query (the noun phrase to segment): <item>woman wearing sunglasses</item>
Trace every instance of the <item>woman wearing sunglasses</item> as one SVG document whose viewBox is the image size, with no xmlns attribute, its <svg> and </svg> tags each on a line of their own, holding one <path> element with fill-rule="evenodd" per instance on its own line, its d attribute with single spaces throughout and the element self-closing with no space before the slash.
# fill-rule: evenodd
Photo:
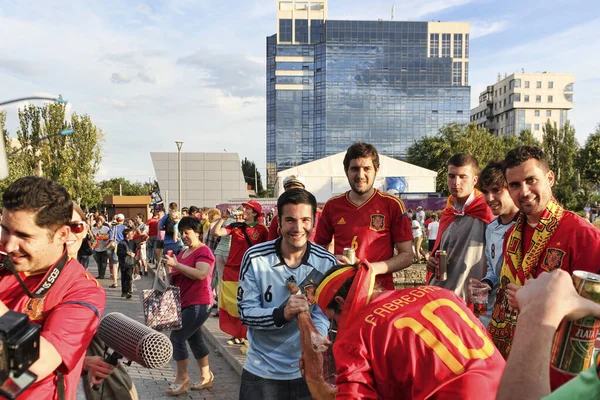
<svg viewBox="0 0 600 400">
<path fill-rule="evenodd" d="M 77 259 L 87 270 L 89 262 L 89 256 L 91 253 L 85 258 L 81 259 L 78 256 L 79 251 L 83 244 L 84 240 L 88 240 L 89 235 L 89 229 L 87 224 L 85 221 L 85 215 L 79 206 L 74 203 L 73 206 L 73 211 L 72 220 L 70 224 L 71 233 L 67 245 L 68 255 L 72 258 Z M 92 244 L 88 241 L 87 245 L 90 249 Z"/>
</svg>

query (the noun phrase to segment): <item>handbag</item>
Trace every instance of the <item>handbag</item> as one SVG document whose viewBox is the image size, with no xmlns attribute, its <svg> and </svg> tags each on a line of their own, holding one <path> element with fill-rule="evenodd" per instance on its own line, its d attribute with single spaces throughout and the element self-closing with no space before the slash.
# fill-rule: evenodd
<svg viewBox="0 0 600 400">
<path fill-rule="evenodd" d="M 160 267 L 164 270 L 168 283 L 170 281 L 167 271 L 163 263 L 159 263 L 156 272 L 152 288 L 143 290 L 143 306 L 145 325 L 158 331 L 169 330 L 181 330 L 182 323 L 180 288 L 173 285 L 168 285 L 164 291 L 158 290 L 158 277 Z"/>
</svg>

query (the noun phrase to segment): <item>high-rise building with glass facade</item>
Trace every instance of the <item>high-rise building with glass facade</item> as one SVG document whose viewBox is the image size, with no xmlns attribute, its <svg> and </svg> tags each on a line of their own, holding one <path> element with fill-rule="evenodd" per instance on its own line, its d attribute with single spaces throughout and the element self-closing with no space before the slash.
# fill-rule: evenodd
<svg viewBox="0 0 600 400">
<path fill-rule="evenodd" d="M 345 21 L 327 20 L 327 0 L 278 0 L 277 33 L 267 38 L 267 172 L 269 185 L 273 185 L 278 171 L 343 151 L 353 142 L 366 141 L 375 145 L 381 154 L 404 159 L 408 147 L 418 138 L 437 133 L 440 127 L 450 122 L 469 123 L 470 89 L 468 82 L 469 50 L 469 23 L 374 21 Z"/>
</svg>

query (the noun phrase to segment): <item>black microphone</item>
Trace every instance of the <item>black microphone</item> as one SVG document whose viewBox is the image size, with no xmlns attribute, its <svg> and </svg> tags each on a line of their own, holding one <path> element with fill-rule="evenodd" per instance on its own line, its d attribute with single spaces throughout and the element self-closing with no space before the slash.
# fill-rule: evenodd
<svg viewBox="0 0 600 400">
<path fill-rule="evenodd" d="M 136 362 L 143 367 L 153 369 L 162 367 L 169 362 L 172 357 L 173 351 L 172 343 L 168 337 L 162 333 L 156 331 L 120 313 L 114 312 L 103 317 L 99 324 L 98 331 L 98 335 L 105 345 L 130 361 Z"/>
</svg>

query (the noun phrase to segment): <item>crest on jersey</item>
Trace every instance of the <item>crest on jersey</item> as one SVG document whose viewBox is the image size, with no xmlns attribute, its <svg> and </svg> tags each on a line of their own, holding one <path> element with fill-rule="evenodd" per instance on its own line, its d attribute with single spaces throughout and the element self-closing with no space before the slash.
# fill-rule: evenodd
<svg viewBox="0 0 600 400">
<path fill-rule="evenodd" d="M 30 298 L 21 311 L 29 316 L 29 319 L 32 321 L 40 320 L 43 316 L 44 298 Z"/>
<path fill-rule="evenodd" d="M 385 224 L 385 216 L 381 214 L 373 214 L 372 216 L 371 214 L 370 229 L 377 231 L 381 231 L 384 230 Z"/>
<path fill-rule="evenodd" d="M 544 266 L 547 266 L 549 271 L 560 268 L 562 266 L 564 255 L 565 257 L 565 251 L 558 249 L 552 248 L 548 248 L 544 261 Z"/>
<path fill-rule="evenodd" d="M 259 238 L 259 232 L 255 230 L 255 231 L 252 232 L 251 236 L 250 236 L 253 241 L 257 241 Z"/>
</svg>

